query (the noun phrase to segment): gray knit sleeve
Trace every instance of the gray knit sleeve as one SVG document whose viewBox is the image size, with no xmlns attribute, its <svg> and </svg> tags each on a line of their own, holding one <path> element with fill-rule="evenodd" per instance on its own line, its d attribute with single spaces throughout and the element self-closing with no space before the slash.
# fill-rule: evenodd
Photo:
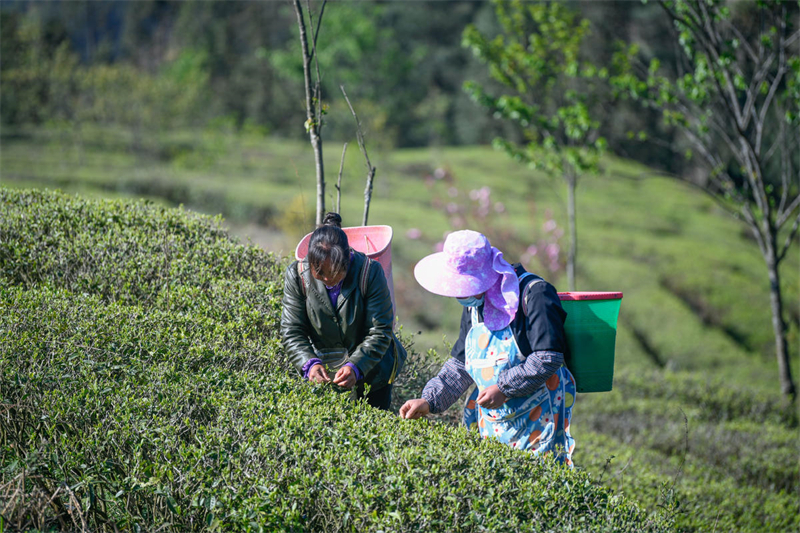
<svg viewBox="0 0 800 533">
<path fill-rule="evenodd" d="M 451 357 L 443 366 L 437 376 L 428 381 L 422 392 L 422 398 L 426 400 L 429 404 L 431 413 L 439 413 L 444 411 L 452 405 L 469 387 L 473 383 L 473 379 L 464 367 L 464 362 L 456 358 Z"/>
<path fill-rule="evenodd" d="M 508 369 L 499 374 L 497 384 L 500 391 L 508 397 L 517 397 L 530 396 L 540 388 L 564 363 L 564 357 L 562 353 L 551 351 L 535 351 L 528 356 L 524 363 Z"/>
</svg>

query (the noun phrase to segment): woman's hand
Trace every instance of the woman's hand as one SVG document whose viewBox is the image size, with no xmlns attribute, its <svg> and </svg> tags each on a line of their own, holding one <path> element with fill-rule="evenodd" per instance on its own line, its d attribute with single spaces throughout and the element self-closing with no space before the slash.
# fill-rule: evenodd
<svg viewBox="0 0 800 533">
<path fill-rule="evenodd" d="M 345 365 L 346 366 L 341 367 L 335 375 L 333 380 L 334 384 L 346 389 L 351 389 L 356 383 L 356 378 L 355 374 L 350 366 Z"/>
<path fill-rule="evenodd" d="M 489 409 L 496 409 L 502 406 L 508 399 L 506 395 L 500 391 L 497 385 L 493 385 L 480 392 L 476 400 L 480 406 Z"/>
<path fill-rule="evenodd" d="M 313 382 L 320 384 L 325 383 L 329 383 L 331 380 L 326 371 L 323 365 L 319 364 L 315 364 L 309 369 L 308 374 L 308 379 Z"/>
<path fill-rule="evenodd" d="M 430 413 L 430 405 L 425 399 L 412 399 L 405 402 L 399 411 L 400 418 L 411 419 L 417 419 Z"/>
</svg>

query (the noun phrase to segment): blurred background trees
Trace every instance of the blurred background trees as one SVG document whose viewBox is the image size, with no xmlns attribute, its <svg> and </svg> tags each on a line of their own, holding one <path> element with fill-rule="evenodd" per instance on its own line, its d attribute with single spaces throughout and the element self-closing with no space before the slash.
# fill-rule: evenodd
<svg viewBox="0 0 800 533">
<path fill-rule="evenodd" d="M 227 116 L 237 130 L 251 125 L 284 137 L 305 137 L 301 55 L 294 12 L 289 2 L 169 2 L 145 0 L 133 2 L 56 2 L 8 1 L 2 5 L 2 124 L 40 123 L 53 116 L 52 109 L 75 118 L 95 104 L 85 93 L 110 91 L 109 81 L 87 76 L 83 84 L 73 76 L 69 99 L 55 94 L 64 88 L 54 61 L 71 73 L 70 60 L 86 70 L 103 65 L 107 76 L 139 76 L 144 81 L 124 82 L 131 94 L 117 97 L 137 99 L 137 106 L 119 104 L 131 114 L 135 108 L 152 117 L 167 115 L 194 126 Z M 500 87 L 472 53 L 461 46 L 462 32 L 469 23 L 490 39 L 502 31 L 490 2 L 418 2 L 411 7 L 403 2 L 338 2 L 326 12 L 318 43 L 323 95 L 332 95 L 326 120 L 326 135 L 334 141 L 352 138 L 352 118 L 337 89 L 343 83 L 364 120 L 370 141 L 393 147 L 489 143 L 495 136 L 523 139 L 517 127 L 493 119 L 491 113 L 478 111 L 462 88 L 464 80 L 473 80 L 489 89 Z M 642 31 L 667 30 L 651 6 L 628 3 L 580 4 L 594 31 L 582 47 L 586 59 L 597 65 L 609 64 L 617 38 L 640 42 Z M 632 149 L 629 131 L 645 129 L 653 136 L 662 127 L 653 126 L 626 103 L 614 114 L 634 119 L 632 124 L 610 123 L 602 133 L 613 149 L 630 155 L 643 154 L 651 163 L 676 171 L 670 152 L 650 147 Z M 182 81 L 181 88 L 195 94 L 176 96 L 168 81 Z M 106 105 L 106 116 L 124 123 L 132 120 L 120 111 L 119 120 Z M 173 110 L 157 109 L 160 100 L 178 104 Z"/>
</svg>

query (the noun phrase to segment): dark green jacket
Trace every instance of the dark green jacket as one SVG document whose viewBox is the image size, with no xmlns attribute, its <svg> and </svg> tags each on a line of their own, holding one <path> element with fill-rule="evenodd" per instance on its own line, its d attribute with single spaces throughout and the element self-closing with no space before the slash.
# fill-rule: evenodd
<svg viewBox="0 0 800 533">
<path fill-rule="evenodd" d="M 366 262 L 366 255 L 355 251 L 337 301 L 336 310 L 332 305 L 324 284 L 311 275 L 307 260 L 303 264 L 302 272 L 305 282 L 305 295 L 300 282 L 297 261 L 293 262 L 286 271 L 281 326 L 282 343 L 291 363 L 300 371 L 306 362 L 317 356 L 314 349 L 321 350 L 343 348 L 347 350 L 348 360 L 357 366 L 366 382 L 378 388 L 392 382 L 405 361 L 406 352 L 393 333 L 393 312 L 390 294 L 382 267 L 375 261 L 370 261 L 366 290 L 366 295 L 362 295 L 359 281 Z"/>
</svg>

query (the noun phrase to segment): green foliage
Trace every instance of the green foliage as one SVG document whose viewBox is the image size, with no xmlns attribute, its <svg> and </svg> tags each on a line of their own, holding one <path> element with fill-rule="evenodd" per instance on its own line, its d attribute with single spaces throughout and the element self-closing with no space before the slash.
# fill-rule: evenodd
<svg viewBox="0 0 800 533">
<path fill-rule="evenodd" d="M 193 124 L 206 118 L 203 110 L 207 107 L 209 94 L 208 57 L 204 52 L 185 48 L 170 61 L 165 61 L 158 72 L 150 73 L 128 62 L 83 64 L 66 39 L 54 45 L 49 42 L 50 37 L 43 33 L 43 25 L 37 8 L 24 15 L 3 13 L 4 32 L 9 34 L 3 42 L 9 62 L 4 62 L 0 82 L 3 98 L 3 120 L 5 124 L 49 123 L 60 127 L 79 141 L 80 128 L 86 124 L 111 124 L 129 129 L 133 135 L 133 148 L 141 150 L 144 136 L 157 135 L 163 130 Z"/>
<path fill-rule="evenodd" d="M 590 116 L 588 103 L 592 82 L 603 78 L 607 74 L 581 59 L 580 48 L 589 31 L 588 21 L 580 18 L 561 3 L 532 3 L 495 1 L 496 13 L 504 32 L 491 40 L 472 24 L 464 30 L 463 45 L 471 49 L 480 60 L 488 65 L 493 78 L 511 90 L 510 94 L 494 97 L 479 84 L 468 80 L 464 88 L 477 103 L 491 111 L 495 117 L 513 121 L 522 128 L 525 140 L 520 144 L 498 137 L 494 143 L 517 160 L 560 175 L 570 171 L 580 174 L 598 171 L 599 158 L 605 147 L 605 141 L 598 136 L 599 122 Z"/>
<path fill-rule="evenodd" d="M 253 247 L 235 243 L 209 218 L 137 202 L 88 201 L 55 193 L 1 191 L 0 244 L 0 480 L 4 524 L 20 529 L 134 529 L 285 531 L 437 530 L 476 531 L 558 530 L 563 531 L 668 531 L 670 521 L 659 513 L 647 517 L 635 504 L 593 483 L 588 476 L 492 442 L 485 442 L 463 429 L 402 420 L 354 402 L 333 388 L 312 386 L 288 375 L 277 336 L 283 264 Z"/>
<path fill-rule="evenodd" d="M 238 130 L 250 122 L 289 138 L 302 139 L 304 115 L 298 66 L 296 17 L 287 2 L 164 2 L 153 0 L 130 2 L 38 2 L 23 0 L 2 3 L 1 70 L 18 68 L 27 56 L 44 62 L 42 73 L 59 44 L 80 56 L 81 66 L 132 64 L 146 77 L 156 75 L 185 52 L 204 55 L 203 71 L 207 76 L 208 97 L 182 120 L 190 124 L 203 124 L 211 117 L 233 117 Z M 495 94 L 488 69 L 460 45 L 464 26 L 471 23 L 489 36 L 500 29 L 489 2 L 423 2 L 410 9 L 402 2 L 328 2 L 319 36 L 324 103 L 330 104 L 325 140 L 347 141 L 353 138 L 353 120 L 340 94 L 339 85 L 344 84 L 365 125 L 370 145 L 401 146 L 450 145 L 488 143 L 497 135 L 517 137 L 511 127 L 494 120 L 487 114 L 475 114 L 474 104 L 462 89 L 464 80 L 473 80 Z M 581 75 L 602 74 L 607 65 L 611 40 L 628 36 L 639 39 L 666 31 L 655 4 L 586 2 L 575 4 L 595 28 L 584 45 L 586 63 Z M 31 104 L 41 100 L 40 76 L 23 88 L 7 82 L 1 90 L 3 123 L 21 126 L 34 117 L 38 123 L 48 123 L 47 110 Z M 613 128 L 622 116 L 642 120 L 651 136 L 659 131 L 650 114 L 632 113 L 628 105 L 614 108 L 614 123 L 604 119 L 603 135 L 618 154 L 625 148 L 624 132 Z M 35 21 L 41 38 L 35 44 L 20 40 L 16 27 L 26 20 Z M 639 145 L 635 157 L 655 157 Z M 671 166 L 670 158 L 659 153 L 659 166 Z M 590 114 L 595 117 L 613 110 L 593 107 Z M 190 93 L 195 87 L 187 82 L 183 87 Z"/>
<path fill-rule="evenodd" d="M 604 432 L 588 431 L 580 433 L 581 442 L 593 451 L 583 459 L 587 470 L 600 477 L 604 484 L 628 494 L 635 494 L 645 506 L 674 507 L 676 519 L 675 527 L 677 531 L 696 532 L 715 530 L 759 533 L 767 531 L 782 532 L 796 530 L 798 526 L 798 508 L 796 492 L 770 490 L 762 485 L 753 483 L 753 477 L 738 482 L 725 471 L 729 468 L 738 475 L 750 465 L 758 450 L 744 447 L 743 439 L 734 432 L 706 433 L 703 438 L 731 439 L 715 441 L 721 446 L 713 450 L 717 454 L 742 454 L 742 461 L 709 467 L 706 462 L 686 453 L 683 435 L 685 428 L 679 412 L 677 418 L 660 420 L 671 438 L 674 433 L 683 448 L 676 454 L 666 454 Z M 771 445 L 787 446 L 796 453 L 793 443 L 774 441 L 768 437 L 767 452 L 773 460 L 785 460 L 787 454 L 774 454 Z M 631 414 L 626 411 L 620 411 L 614 414 L 608 413 L 604 420 L 618 420 Z M 765 457 L 754 470 L 753 475 L 767 462 Z M 764 474 L 779 471 L 781 467 L 775 466 Z M 690 452 L 699 441 L 693 441 L 688 444 Z M 642 418 L 633 418 L 630 423 L 633 427 Z M 689 434 L 697 431 L 689 425 Z"/>
<path fill-rule="evenodd" d="M 86 101 L 85 119 L 96 123 L 121 125 L 134 131 L 155 134 L 160 130 L 172 128 L 191 122 L 187 117 L 196 116 L 206 103 L 209 76 L 205 70 L 206 57 L 204 53 L 186 49 L 171 63 L 166 64 L 160 74 L 151 77 L 130 65 L 123 64 L 94 66 L 77 74 L 80 78 L 80 98 Z"/>
<path fill-rule="evenodd" d="M 732 531 L 789 531 L 800 525 L 796 497 L 800 473 L 796 458 L 800 450 L 797 438 L 797 412 L 775 397 L 758 393 L 714 377 L 691 373 L 667 374 L 623 371 L 615 377 L 615 391 L 604 395 L 582 395 L 579 399 L 584 415 L 575 439 L 587 446 L 582 460 L 587 470 L 602 477 L 609 486 L 635 494 L 646 505 L 662 505 L 666 497 L 662 487 L 668 487 L 677 504 L 676 525 L 680 531 L 706 531 L 714 523 L 720 529 Z"/>
<path fill-rule="evenodd" d="M 785 98 L 787 99 L 785 119 L 791 125 L 797 127 L 800 123 L 800 57 L 793 57 L 788 60 L 789 70 L 787 77 L 787 89 Z"/>
<path fill-rule="evenodd" d="M 684 73 L 677 76 L 657 58 L 650 58 L 643 63 L 641 49 L 637 44 L 623 45 L 613 59 L 612 85 L 617 95 L 631 98 L 660 111 L 665 125 L 681 127 L 710 170 L 709 191 L 736 204 L 751 202 L 758 205 L 757 211 L 764 210 L 757 198 L 759 191 L 747 182 L 756 173 L 756 180 L 762 180 L 775 186 L 766 193 L 776 199 L 786 187 L 788 194 L 797 194 L 796 185 L 783 185 L 780 180 L 781 166 L 759 162 L 756 168 L 745 162 L 747 152 L 762 154 L 762 142 L 775 141 L 775 134 L 787 124 L 796 133 L 796 111 L 800 105 L 800 95 L 797 91 L 797 73 L 800 66 L 794 50 L 787 44 L 796 8 L 788 3 L 760 3 L 743 7 L 735 17 L 721 2 L 707 0 L 682 0 L 662 3 L 666 14 L 675 26 L 678 41 L 683 51 L 677 69 Z M 747 21 L 758 18 L 765 22 L 756 30 L 748 27 Z M 747 142 L 747 150 L 738 146 Z"/>
<path fill-rule="evenodd" d="M 23 17 L 4 13 L 0 19 L 2 26 L 3 63 L 0 67 L 0 95 L 3 111 L 2 117 L 3 123 L 40 123 L 51 120 L 68 120 L 77 81 L 74 73 L 79 61 L 67 43 L 52 42 L 45 33 L 39 10 L 33 10 L 28 16 Z"/>
</svg>

